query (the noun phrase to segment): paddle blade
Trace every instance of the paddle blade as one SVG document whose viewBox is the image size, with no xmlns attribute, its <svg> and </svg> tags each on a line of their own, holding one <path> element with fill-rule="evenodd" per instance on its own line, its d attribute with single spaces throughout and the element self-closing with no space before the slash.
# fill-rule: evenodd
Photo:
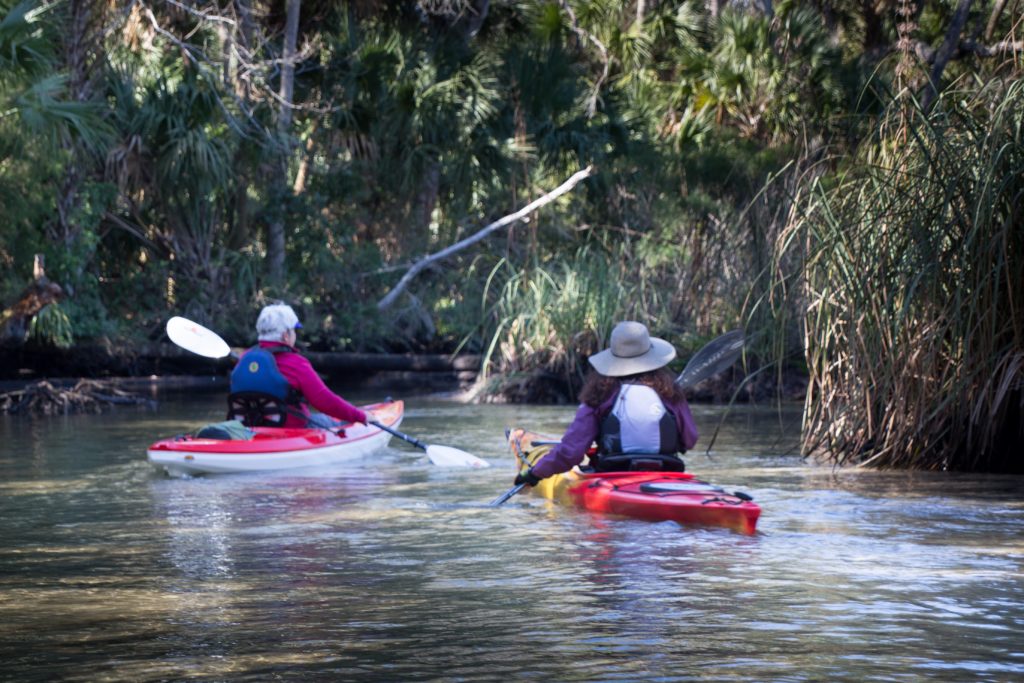
<svg viewBox="0 0 1024 683">
<path fill-rule="evenodd" d="M 212 358 L 222 358 L 230 355 L 231 351 L 226 342 L 214 332 L 196 323 L 184 318 L 176 316 L 167 321 L 166 328 L 167 335 L 173 343 L 184 349 L 202 356 Z"/>
<path fill-rule="evenodd" d="M 452 447 L 437 445 L 429 445 L 426 449 L 426 453 L 428 457 L 434 465 L 445 467 L 470 467 L 481 468 L 490 467 L 489 463 L 469 453 Z"/>
<path fill-rule="evenodd" d="M 721 336 L 710 342 L 693 356 L 675 382 L 685 389 L 724 370 L 736 362 L 742 352 L 745 341 L 742 330 L 735 330 Z"/>
</svg>

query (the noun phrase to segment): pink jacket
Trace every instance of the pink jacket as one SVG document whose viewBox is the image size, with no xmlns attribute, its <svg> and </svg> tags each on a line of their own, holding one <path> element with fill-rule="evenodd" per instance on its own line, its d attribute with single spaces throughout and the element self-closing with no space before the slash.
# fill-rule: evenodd
<svg viewBox="0 0 1024 683">
<path fill-rule="evenodd" d="M 274 355 L 279 370 L 292 387 L 296 388 L 314 408 L 336 419 L 348 422 L 366 422 L 367 418 L 365 412 L 351 404 L 330 390 L 314 370 L 309 360 L 298 353 L 285 351 Z M 302 427 L 306 425 L 299 417 L 289 414 L 285 426 L 290 427 Z M 269 348 L 283 345 L 278 341 L 259 341 L 260 347 Z M 304 403 L 301 410 L 308 415 L 308 408 Z"/>
</svg>

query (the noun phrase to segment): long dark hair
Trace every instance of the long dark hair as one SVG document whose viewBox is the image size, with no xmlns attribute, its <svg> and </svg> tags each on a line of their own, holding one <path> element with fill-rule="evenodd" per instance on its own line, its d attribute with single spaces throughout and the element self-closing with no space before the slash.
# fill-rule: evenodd
<svg viewBox="0 0 1024 683">
<path fill-rule="evenodd" d="M 684 398 L 684 392 L 675 382 L 675 376 L 666 366 L 659 369 L 627 376 L 617 377 L 604 376 L 593 369 L 589 371 L 579 395 L 580 401 L 585 404 L 595 408 L 599 406 L 616 393 L 623 384 L 641 384 L 651 387 L 664 402 L 675 402 Z"/>
</svg>

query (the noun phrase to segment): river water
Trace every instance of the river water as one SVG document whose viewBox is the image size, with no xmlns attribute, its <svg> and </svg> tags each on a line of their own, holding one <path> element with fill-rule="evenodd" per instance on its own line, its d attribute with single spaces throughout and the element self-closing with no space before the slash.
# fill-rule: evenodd
<svg viewBox="0 0 1024 683">
<path fill-rule="evenodd" d="M 428 398 L 409 400 L 403 430 L 429 443 L 450 445 L 476 453 L 495 466 L 486 470 L 441 470 L 398 440 L 364 466 L 186 479 L 166 479 L 145 462 L 148 443 L 221 418 L 222 395 L 165 396 L 155 411 L 124 409 L 100 417 L 0 418 L 0 681 L 322 680 L 799 681 L 1024 681 L 1024 481 L 1021 477 L 843 471 L 808 464 L 794 454 L 799 411 L 694 406 L 703 448 L 719 427 L 711 455 L 691 451 L 687 468 L 710 481 L 748 492 L 764 508 L 757 535 L 596 516 L 521 494 L 497 509 L 485 505 L 512 485 L 513 458 L 504 450 L 503 429 L 512 424 L 557 434 L 571 419 L 572 407 L 470 406 Z"/>
</svg>

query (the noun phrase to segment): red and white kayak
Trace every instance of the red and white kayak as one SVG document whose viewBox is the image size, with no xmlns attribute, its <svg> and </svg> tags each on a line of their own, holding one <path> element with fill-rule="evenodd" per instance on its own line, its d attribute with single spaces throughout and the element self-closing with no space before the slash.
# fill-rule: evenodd
<svg viewBox="0 0 1024 683">
<path fill-rule="evenodd" d="M 333 464 L 358 460 L 384 447 L 392 435 L 376 426 L 354 423 L 343 425 L 339 434 L 327 429 L 259 427 L 254 428 L 254 438 L 250 440 L 209 439 L 186 435 L 165 439 L 152 444 L 147 451 L 147 459 L 151 464 L 173 476 L 267 471 Z M 401 424 L 405 404 L 401 401 L 389 402 L 363 406 L 363 410 L 372 410 L 379 424 L 394 429 Z"/>
<path fill-rule="evenodd" d="M 747 495 L 737 492 L 730 493 L 721 488 L 697 479 L 690 473 L 662 471 L 631 471 L 598 473 L 577 467 L 568 472 L 546 478 L 530 490 L 537 495 L 593 512 L 619 515 L 655 521 L 674 521 L 682 524 L 723 527 L 749 534 L 754 534 L 761 509 Z M 511 449 L 521 455 L 532 465 L 551 449 L 553 442 L 551 438 L 520 429 L 511 429 L 508 436 Z"/>
</svg>

